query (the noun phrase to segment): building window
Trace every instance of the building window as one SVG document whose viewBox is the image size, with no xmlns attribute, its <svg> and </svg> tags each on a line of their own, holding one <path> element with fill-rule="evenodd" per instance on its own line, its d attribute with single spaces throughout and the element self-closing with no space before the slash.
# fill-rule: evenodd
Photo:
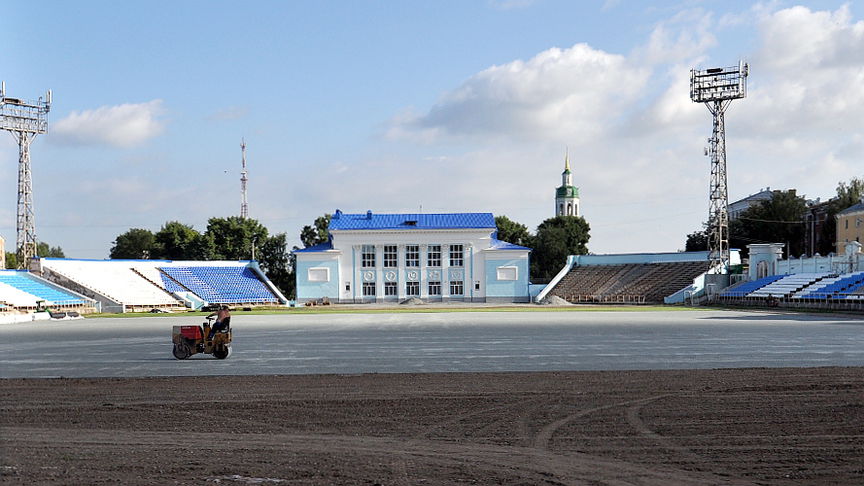
<svg viewBox="0 0 864 486">
<path fill-rule="evenodd" d="M 464 291 L 464 285 L 462 281 L 451 281 L 450 284 L 450 294 L 453 295 L 463 295 Z"/>
<path fill-rule="evenodd" d="M 385 245 L 383 251 L 383 266 L 386 268 L 393 268 L 397 267 L 398 256 L 397 249 L 397 245 Z"/>
<path fill-rule="evenodd" d="M 514 266 L 502 266 L 496 268 L 496 276 L 497 280 L 502 281 L 513 281 L 518 280 L 518 267 Z"/>
<path fill-rule="evenodd" d="M 330 269 L 326 267 L 312 267 L 307 270 L 307 280 L 310 282 L 330 282 Z"/>
<path fill-rule="evenodd" d="M 461 244 L 459 245 L 450 245 L 449 250 L 449 266 L 459 267 L 463 266 L 464 262 L 464 248 Z"/>
<path fill-rule="evenodd" d="M 428 294 L 431 296 L 437 296 L 441 295 L 441 282 L 439 281 L 432 281 L 428 282 Z"/>
<path fill-rule="evenodd" d="M 376 294 L 376 284 L 373 282 L 364 282 L 362 288 L 362 292 L 364 297 L 369 296 L 374 297 Z"/>
<path fill-rule="evenodd" d="M 363 245 L 361 251 L 361 266 L 364 268 L 373 268 L 376 266 L 375 257 L 375 249 L 374 245 Z"/>
<path fill-rule="evenodd" d="M 441 245 L 429 245 L 427 255 L 427 266 L 434 267 L 441 267 Z"/>
<path fill-rule="evenodd" d="M 420 286 L 419 282 L 413 281 L 411 282 L 406 282 L 406 296 L 420 296 Z"/>
<path fill-rule="evenodd" d="M 419 245 L 406 245 L 405 264 L 406 267 L 420 267 Z"/>
<path fill-rule="evenodd" d="M 397 294 L 397 283 L 395 282 L 385 282 L 384 284 L 384 288 L 385 296 L 396 296 Z"/>
</svg>

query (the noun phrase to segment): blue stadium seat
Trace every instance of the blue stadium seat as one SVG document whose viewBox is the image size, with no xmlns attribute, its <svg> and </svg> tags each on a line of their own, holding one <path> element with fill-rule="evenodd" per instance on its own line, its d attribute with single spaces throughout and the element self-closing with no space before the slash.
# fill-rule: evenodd
<svg viewBox="0 0 864 486">
<path fill-rule="evenodd" d="M 212 266 L 194 266 L 178 267 L 166 266 L 161 268 L 163 275 L 163 281 L 167 290 L 173 292 L 189 290 L 210 303 L 278 303 L 278 299 L 250 268 L 237 266 L 224 267 Z"/>
<path fill-rule="evenodd" d="M 771 283 L 786 277 L 786 275 L 773 275 L 749 282 L 745 282 L 731 289 L 729 289 L 721 293 L 721 297 L 744 297 L 750 293 L 763 287 Z"/>
<path fill-rule="evenodd" d="M 11 286 L 55 305 L 66 305 L 85 304 L 86 301 L 75 295 L 48 285 L 24 271 L 16 271 L 0 271 L 0 282 Z"/>
</svg>

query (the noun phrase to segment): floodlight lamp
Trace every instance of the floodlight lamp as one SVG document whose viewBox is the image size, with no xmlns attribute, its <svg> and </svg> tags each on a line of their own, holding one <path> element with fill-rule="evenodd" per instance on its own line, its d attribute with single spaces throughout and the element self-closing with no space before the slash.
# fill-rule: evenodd
<svg viewBox="0 0 864 486">
<path fill-rule="evenodd" d="M 703 70 L 691 69 L 691 85 L 690 96 L 692 101 L 702 103 L 707 102 L 732 100 L 746 97 L 746 79 L 749 73 L 749 64 L 740 62 L 737 66 L 713 68 Z"/>
</svg>

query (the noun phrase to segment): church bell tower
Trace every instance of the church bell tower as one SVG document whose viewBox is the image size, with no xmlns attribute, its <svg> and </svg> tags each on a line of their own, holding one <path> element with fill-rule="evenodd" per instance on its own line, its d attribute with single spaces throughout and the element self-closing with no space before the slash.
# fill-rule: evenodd
<svg viewBox="0 0 864 486">
<path fill-rule="evenodd" d="M 555 208 L 555 216 L 581 216 L 580 208 L 579 189 L 573 186 L 572 177 L 569 160 L 569 150 L 565 155 L 565 167 L 562 173 L 562 185 L 556 189 Z"/>
</svg>

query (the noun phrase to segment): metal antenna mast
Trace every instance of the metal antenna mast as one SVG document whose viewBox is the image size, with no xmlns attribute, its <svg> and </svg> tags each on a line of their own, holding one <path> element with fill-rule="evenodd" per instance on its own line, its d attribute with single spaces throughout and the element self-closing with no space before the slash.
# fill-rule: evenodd
<svg viewBox="0 0 864 486">
<path fill-rule="evenodd" d="M 705 104 L 713 116 L 713 129 L 706 155 L 710 156 L 711 166 L 711 173 L 709 197 L 708 241 L 710 268 L 714 268 L 719 273 L 725 273 L 729 262 L 729 232 L 727 176 L 724 114 L 732 100 L 746 97 L 746 80 L 749 69 L 748 64 L 740 62 L 737 66 L 709 69 L 702 71 L 694 69 L 690 71 L 691 82 L 690 95 L 692 101 Z"/>
<path fill-rule="evenodd" d="M 248 182 L 246 162 L 246 148 L 245 139 L 241 139 L 242 162 L 241 179 L 240 177 L 241 185 L 241 211 L 240 218 L 248 218 L 247 184 Z"/>
<path fill-rule="evenodd" d="M 5 81 L 0 86 L 0 129 L 9 131 L 19 144 L 19 158 L 17 208 L 17 242 L 16 249 L 19 269 L 26 268 L 30 259 L 37 255 L 37 242 L 32 197 L 32 182 L 30 162 L 30 146 L 36 135 L 46 133 L 48 126 L 48 114 L 52 100 L 52 91 L 48 90 L 44 99 L 41 97 L 34 102 L 6 96 Z"/>
</svg>

